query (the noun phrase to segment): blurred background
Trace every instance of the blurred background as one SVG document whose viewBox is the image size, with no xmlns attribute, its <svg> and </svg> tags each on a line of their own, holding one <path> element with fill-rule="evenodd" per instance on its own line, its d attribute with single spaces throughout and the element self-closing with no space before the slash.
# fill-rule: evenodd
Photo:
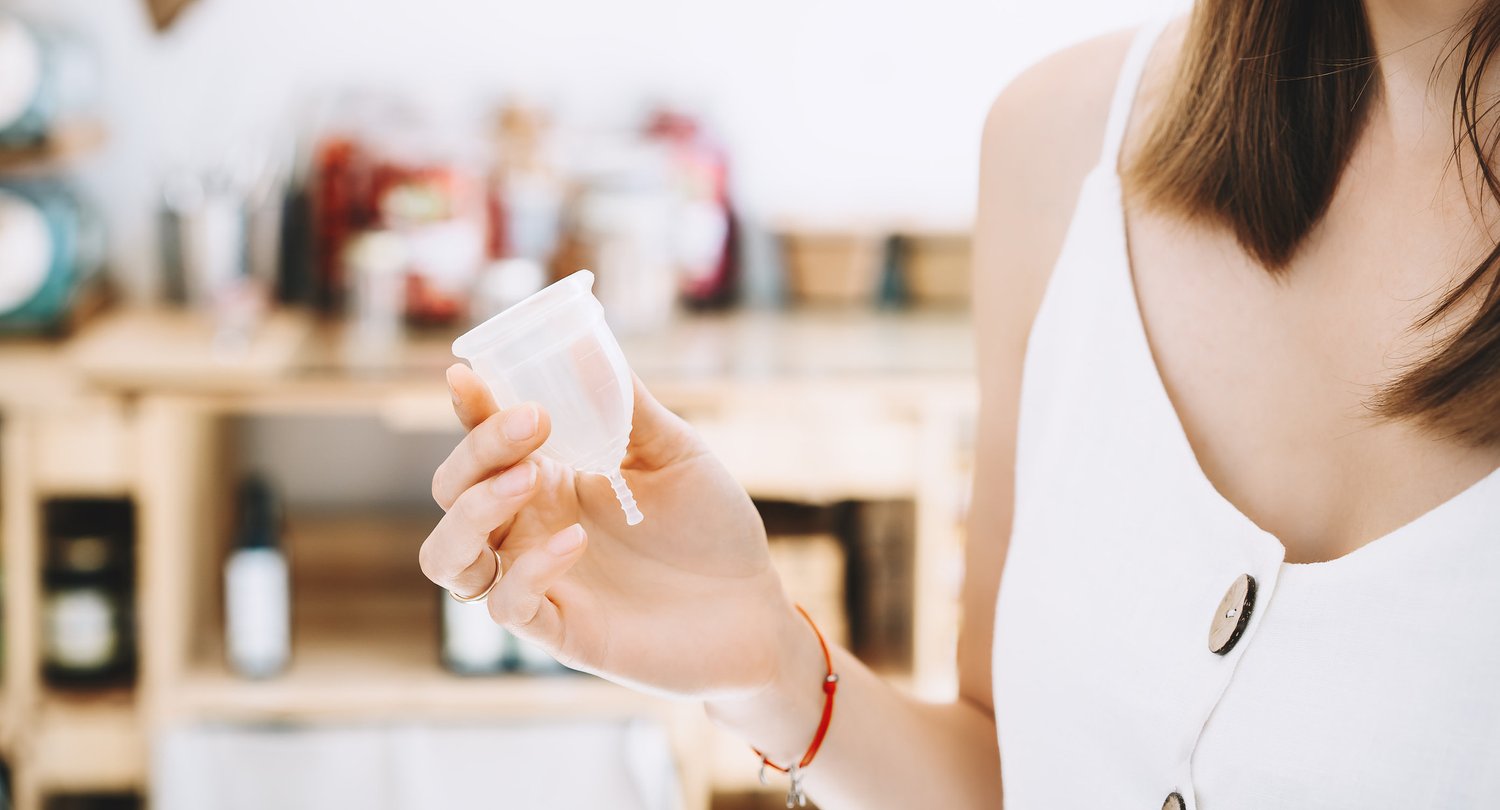
<svg viewBox="0 0 1500 810">
<path fill-rule="evenodd" d="M 0 0 L 0 742 L 1 808 L 114 808 L 752 808 L 781 806 L 785 789 L 756 783 L 756 757 L 706 724 L 698 707 L 639 695 L 563 668 L 436 590 L 416 569 L 416 549 L 439 515 L 428 494 L 431 473 L 460 436 L 441 377 L 454 336 L 557 279 L 586 266 L 631 364 L 662 401 L 694 423 L 758 502 L 786 585 L 828 631 L 905 689 L 930 700 L 951 698 L 975 406 L 967 260 L 981 125 L 993 96 L 1025 66 L 1058 47 L 1180 7 L 1166 0 L 686 2 L 381 0 Z"/>
</svg>

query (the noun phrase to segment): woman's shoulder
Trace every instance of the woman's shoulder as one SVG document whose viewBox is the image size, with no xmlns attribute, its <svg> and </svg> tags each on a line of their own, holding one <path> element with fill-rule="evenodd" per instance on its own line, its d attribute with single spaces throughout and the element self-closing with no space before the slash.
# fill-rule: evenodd
<svg viewBox="0 0 1500 810">
<path fill-rule="evenodd" d="M 1091 164 L 1098 152 L 1119 70 L 1136 31 L 1128 28 L 1081 42 L 1050 54 L 1021 72 L 994 99 L 985 122 L 984 146 L 988 152 L 1032 161 L 1041 155 L 1071 165 Z"/>
<path fill-rule="evenodd" d="M 992 314 L 1013 321 L 1019 315 L 1029 324 L 1031 311 L 1015 311 L 1012 306 L 1037 303 L 1061 246 L 1083 181 L 1100 161 L 1112 101 L 1126 56 L 1140 28 L 1130 28 L 1106 34 L 1062 49 L 1037 62 L 1013 79 L 993 101 L 984 125 L 977 240 L 999 247 L 987 257 L 976 256 L 976 302 L 981 322 Z M 1140 98 L 1145 107 L 1167 85 L 1184 21 L 1174 21 L 1148 60 Z"/>
<path fill-rule="evenodd" d="M 985 148 L 1005 152 L 1024 151 L 1019 157 L 1034 160 L 1039 154 L 1058 160 L 1062 167 L 1088 172 L 1099 155 L 1112 102 L 1126 55 L 1142 28 L 1138 26 L 1110 32 L 1051 53 L 1018 74 L 994 99 L 985 122 Z M 1179 17 L 1167 25 L 1151 50 L 1140 88 L 1138 106 L 1150 110 L 1168 90 L 1186 29 L 1186 17 Z"/>
<path fill-rule="evenodd" d="M 982 353 L 1013 345 L 1029 328 L 1064 237 L 1083 180 L 1098 162 L 1111 100 L 1120 68 L 1135 32 L 1126 30 L 1082 42 L 1050 55 L 1019 74 L 995 97 L 986 119 L 982 136 L 978 215 L 975 225 L 974 283 L 976 316 Z M 1010 339 L 984 334 L 987 329 L 1003 329 Z M 996 366 L 981 356 L 981 368 Z"/>
</svg>

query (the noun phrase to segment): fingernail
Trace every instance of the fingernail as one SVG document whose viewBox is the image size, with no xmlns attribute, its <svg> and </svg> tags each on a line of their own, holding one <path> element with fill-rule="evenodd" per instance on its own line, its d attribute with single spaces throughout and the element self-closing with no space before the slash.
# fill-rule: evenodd
<svg viewBox="0 0 1500 810">
<path fill-rule="evenodd" d="M 520 441 L 528 439 L 535 435 L 539 426 L 539 413 L 536 407 L 532 405 L 522 405 L 505 416 L 502 427 L 504 436 L 511 441 Z"/>
<path fill-rule="evenodd" d="M 460 398 L 456 390 L 451 385 L 449 386 L 450 392 L 450 397 L 454 406 L 457 406 L 461 404 Z"/>
<path fill-rule="evenodd" d="M 557 556 L 564 556 L 578 549 L 584 543 L 585 535 L 581 525 L 575 524 L 550 538 L 546 544 L 548 551 Z"/>
<path fill-rule="evenodd" d="M 491 483 L 492 492 L 497 496 L 505 498 L 518 496 L 530 491 L 535 485 L 537 477 L 537 466 L 526 461 L 498 475 Z"/>
</svg>

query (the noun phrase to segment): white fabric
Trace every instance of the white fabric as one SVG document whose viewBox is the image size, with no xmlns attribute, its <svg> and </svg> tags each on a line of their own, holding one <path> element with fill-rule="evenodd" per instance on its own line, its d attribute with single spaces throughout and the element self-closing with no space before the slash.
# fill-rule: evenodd
<svg viewBox="0 0 1500 810">
<path fill-rule="evenodd" d="M 1127 254 L 1116 160 L 1131 102 L 1158 24 L 1141 31 L 1121 73 L 1100 164 L 1087 178 L 1028 345 L 1022 394 L 1013 534 L 997 606 L 994 683 L 1006 810 L 1159 808 L 1172 790 L 1181 793 L 1189 810 L 1500 808 L 1500 470 L 1417 520 L 1344 557 L 1321 564 L 1286 564 L 1282 545 L 1223 499 L 1200 469 L 1154 364 L 1136 302 Z M 1208 651 L 1208 630 L 1216 607 L 1235 577 L 1253 575 L 1258 593 L 1245 634 L 1225 657 Z"/>
<path fill-rule="evenodd" d="M 153 753 L 152 806 L 161 810 L 343 810 L 438 810 L 446 808 L 541 810 L 679 810 L 678 778 L 667 737 L 659 724 L 644 720 L 599 720 L 579 719 L 503 725 L 374 724 L 354 727 L 201 725 L 174 728 L 161 735 Z"/>
</svg>

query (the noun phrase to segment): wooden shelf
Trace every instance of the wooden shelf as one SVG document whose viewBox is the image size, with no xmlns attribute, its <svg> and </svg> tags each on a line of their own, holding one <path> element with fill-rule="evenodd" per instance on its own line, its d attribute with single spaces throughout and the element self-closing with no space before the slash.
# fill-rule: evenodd
<svg viewBox="0 0 1500 810">
<path fill-rule="evenodd" d="M 146 784 L 147 750 L 144 727 L 140 720 L 132 690 L 109 690 L 101 693 L 78 695 L 50 692 L 44 697 L 37 716 L 31 763 L 35 782 L 44 792 L 141 791 Z"/>
<path fill-rule="evenodd" d="M 264 387 L 288 376 L 294 370 L 314 323 L 306 313 L 286 310 L 273 313 L 243 345 L 225 345 L 217 340 L 213 323 L 196 313 L 179 310 L 127 310 L 106 314 L 67 345 L 67 361 L 90 381 L 110 388 L 183 388 L 233 392 Z"/>
<path fill-rule="evenodd" d="M 65 167 L 98 150 L 105 142 L 105 130 L 101 123 L 91 121 L 78 121 L 61 126 L 39 145 L 19 148 L 9 147 L 0 147 L 0 173 L 12 174 L 19 173 L 29 174 L 52 171 Z"/>
<path fill-rule="evenodd" d="M 209 603 L 195 605 L 199 654 L 191 660 L 179 688 L 166 697 L 173 711 L 192 719 L 287 720 L 374 719 L 409 717 L 496 718 L 618 715 L 648 713 L 666 703 L 583 674 L 457 676 L 439 665 L 439 615 L 441 593 L 416 570 L 416 550 L 435 519 L 421 510 L 342 510 L 326 511 L 291 510 L 287 518 L 287 543 L 293 583 L 292 616 L 292 654 L 287 671 L 276 677 L 256 681 L 233 674 L 224 663 L 222 625 L 214 589 L 200 596 Z"/>
<path fill-rule="evenodd" d="M 441 388 L 440 372 L 456 361 L 449 348 L 459 329 L 412 333 L 371 358 L 355 359 L 348 354 L 353 339 L 346 324 L 320 321 L 306 312 L 282 309 L 272 314 L 242 347 L 216 346 L 213 325 L 201 314 L 172 310 L 126 310 L 112 312 L 86 327 L 68 346 L 68 362 L 91 382 L 112 390 L 245 395 L 339 387 L 356 391 L 415 384 Z M 682 316 L 657 331 L 620 337 L 633 369 L 652 386 L 691 391 L 731 383 L 761 386 L 794 383 L 860 382 L 909 385 L 913 379 L 943 387 L 947 382 L 967 383 L 973 367 L 973 349 L 968 317 L 961 313 L 916 311 L 897 313 L 796 310 L 784 312 L 743 312 Z"/>
<path fill-rule="evenodd" d="M 911 422 L 872 412 L 869 403 L 824 397 L 822 401 L 767 402 L 752 412 L 706 415 L 685 414 L 711 449 L 753 497 L 814 503 L 850 499 L 895 499 L 913 497 L 917 486 L 917 469 L 908 461 L 916 455 L 919 431 Z M 798 459 L 795 465 L 787 465 L 787 459 Z"/>
<path fill-rule="evenodd" d="M 83 385 L 80 375 L 61 360 L 63 344 L 56 341 L 26 337 L 6 336 L 0 339 L 0 407 L 10 411 L 44 408 L 69 401 L 82 393 Z"/>
<path fill-rule="evenodd" d="M 33 478 L 37 493 L 46 497 L 116 497 L 128 495 L 133 489 L 136 478 L 137 449 L 128 407 L 116 399 L 104 397 L 80 397 L 68 406 L 37 415 L 33 422 L 35 453 Z"/>
<path fill-rule="evenodd" d="M 452 675 L 439 665 L 433 609 L 422 610 L 408 599 L 348 599 L 346 615 L 309 617 L 296 625 L 293 658 L 287 671 L 273 679 L 247 680 L 231 673 L 213 652 L 191 666 L 171 698 L 173 714 L 197 720 L 301 721 L 442 718 L 462 720 L 615 716 L 657 713 L 670 706 L 669 701 L 642 695 L 603 680 L 582 674 L 467 676 Z M 419 627 L 424 618 L 434 623 Z"/>
</svg>

